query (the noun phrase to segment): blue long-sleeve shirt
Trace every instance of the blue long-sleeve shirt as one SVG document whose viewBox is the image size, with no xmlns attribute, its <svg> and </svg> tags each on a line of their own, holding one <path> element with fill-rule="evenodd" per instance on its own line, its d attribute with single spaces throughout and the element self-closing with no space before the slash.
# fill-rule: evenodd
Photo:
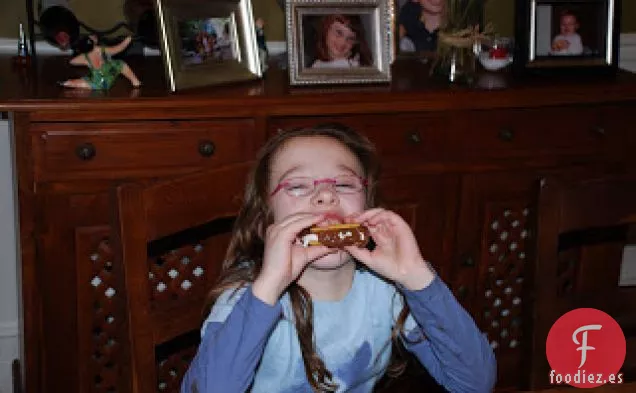
<svg viewBox="0 0 636 393">
<path fill-rule="evenodd" d="M 251 388 L 252 393 L 287 393 L 312 392 L 306 376 L 288 295 L 284 295 L 276 305 L 270 306 L 254 296 L 249 286 L 236 291 L 228 291 L 219 297 L 202 328 L 202 342 L 182 382 L 181 393 L 242 393 Z M 351 288 L 343 300 L 330 302 L 314 301 L 314 331 L 317 350 L 339 387 L 337 392 L 370 393 L 388 367 L 391 351 L 391 329 L 403 304 L 395 286 L 367 271 L 357 270 Z M 472 318 L 461 306 L 440 278 L 436 277 L 428 287 L 418 291 L 401 290 L 411 311 L 405 326 L 408 339 L 404 341 L 408 350 L 412 352 L 435 379 L 451 393 L 487 393 L 493 390 L 496 377 L 496 361 L 486 336 L 479 331 Z M 424 340 L 412 343 L 412 339 L 423 336 Z"/>
</svg>

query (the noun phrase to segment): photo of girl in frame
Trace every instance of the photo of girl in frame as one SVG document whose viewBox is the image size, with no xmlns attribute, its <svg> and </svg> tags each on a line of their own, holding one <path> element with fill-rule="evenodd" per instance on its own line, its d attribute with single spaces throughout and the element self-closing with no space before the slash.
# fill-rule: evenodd
<svg viewBox="0 0 636 393">
<path fill-rule="evenodd" d="M 289 82 L 291 86 L 304 85 L 366 84 L 387 83 L 391 80 L 392 36 L 391 32 L 392 16 L 392 8 L 389 2 L 382 0 L 287 0 L 286 6 L 287 38 L 289 74 Z"/>
<path fill-rule="evenodd" d="M 307 15 L 303 17 L 304 37 L 304 67 L 314 69 L 345 69 L 374 66 L 374 59 L 369 44 L 370 38 L 368 34 L 370 23 L 364 23 L 370 16 L 362 14 L 355 14 L 335 13 L 322 15 Z"/>
</svg>

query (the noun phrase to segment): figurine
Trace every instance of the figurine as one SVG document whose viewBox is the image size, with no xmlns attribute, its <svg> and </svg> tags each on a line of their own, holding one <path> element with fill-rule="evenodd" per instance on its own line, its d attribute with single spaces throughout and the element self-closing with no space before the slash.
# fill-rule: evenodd
<svg viewBox="0 0 636 393">
<path fill-rule="evenodd" d="M 75 79 L 70 79 L 59 83 L 61 86 L 75 88 L 97 90 L 107 90 L 112 87 L 119 74 L 124 75 L 135 88 L 140 87 L 141 83 L 130 67 L 122 60 L 110 57 L 121 52 L 130 44 L 132 40 L 130 36 L 126 37 L 121 43 L 108 47 L 99 45 L 97 36 L 92 35 L 79 39 L 75 48 L 79 54 L 70 60 L 70 64 L 87 66 L 91 73 L 86 77 Z"/>
<path fill-rule="evenodd" d="M 264 19 L 259 17 L 255 21 L 256 39 L 259 52 L 259 57 L 261 64 L 261 68 L 264 73 L 268 69 L 267 65 L 269 53 L 266 43 L 266 40 L 264 31 L 265 23 Z"/>
</svg>

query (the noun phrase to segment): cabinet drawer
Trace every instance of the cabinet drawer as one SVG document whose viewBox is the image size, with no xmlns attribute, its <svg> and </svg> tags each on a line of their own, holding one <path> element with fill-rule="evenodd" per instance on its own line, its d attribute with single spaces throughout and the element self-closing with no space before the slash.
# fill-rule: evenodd
<svg viewBox="0 0 636 393">
<path fill-rule="evenodd" d="M 446 147 L 469 157 L 473 156 L 499 158 L 506 158 L 518 156 L 589 154 L 599 154 L 620 148 L 624 138 L 622 130 L 612 126 L 607 122 L 606 115 L 607 108 L 591 107 L 549 107 L 551 108 L 478 111 L 468 112 L 456 118 L 453 126 L 446 131 Z"/>
<path fill-rule="evenodd" d="M 210 168 L 254 159 L 256 151 L 264 142 L 264 133 L 256 130 L 252 120 L 229 120 L 225 121 L 189 121 L 101 123 L 38 124 L 33 127 L 34 157 L 36 176 L 39 180 L 50 180 L 83 177 L 110 178 L 151 175 L 158 173 L 188 171 L 199 168 Z"/>
<path fill-rule="evenodd" d="M 558 156 L 585 155 L 593 159 L 604 156 L 615 156 L 625 143 L 625 130 L 615 126 L 616 121 L 609 121 L 617 115 L 614 107 L 549 107 L 533 109 L 504 109 L 477 111 L 455 111 L 424 114 L 389 114 L 361 116 L 281 118 L 272 120 L 269 125 L 270 132 L 277 132 L 294 127 L 315 125 L 321 122 L 338 122 L 356 129 L 369 137 L 376 145 L 381 156 L 390 157 L 395 161 L 419 161 L 429 163 L 469 162 L 519 158 L 525 160 L 529 157 L 545 157 L 558 158 Z"/>
<path fill-rule="evenodd" d="M 271 120 L 268 125 L 269 133 L 279 132 L 297 127 L 310 127 L 322 123 L 338 123 L 352 128 L 368 137 L 376 146 L 379 155 L 383 157 L 389 157 L 406 158 L 411 156 L 420 157 L 429 157 L 445 143 L 439 138 L 444 136 L 443 131 L 448 129 L 448 116 L 435 114 L 425 115 L 409 115 L 388 113 L 360 116 L 301 117 L 276 118 Z"/>
</svg>

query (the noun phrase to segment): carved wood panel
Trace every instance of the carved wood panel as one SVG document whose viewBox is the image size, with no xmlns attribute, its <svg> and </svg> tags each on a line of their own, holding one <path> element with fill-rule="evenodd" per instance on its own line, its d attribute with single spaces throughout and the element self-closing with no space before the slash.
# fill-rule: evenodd
<svg viewBox="0 0 636 393">
<path fill-rule="evenodd" d="M 76 228 L 76 238 L 78 313 L 79 359 L 81 366 L 79 375 L 81 391 L 99 393 L 128 392 L 131 376 L 127 315 L 123 272 L 110 242 L 111 229 L 107 226 Z M 170 309 L 184 302 L 198 302 L 203 312 L 203 302 L 211 285 L 218 274 L 219 264 L 218 259 L 223 257 L 230 235 L 223 233 L 215 236 L 186 243 L 168 250 L 158 247 L 159 253 L 150 255 L 146 263 L 148 267 L 148 279 L 154 289 L 149 295 L 155 310 Z M 168 393 L 178 393 L 181 381 L 200 342 L 198 329 L 163 343 L 156 348 L 155 359 L 157 370 L 157 392 Z"/>
<path fill-rule="evenodd" d="M 194 306 L 201 310 L 201 323 L 206 316 L 204 312 L 207 294 L 216 281 L 229 243 L 233 218 L 217 220 L 205 225 L 192 232 L 178 234 L 150 243 L 147 263 L 149 284 L 151 289 L 149 294 L 151 307 L 155 318 L 169 318 L 176 310 Z M 196 329 L 167 340 L 155 347 L 156 381 L 157 392 L 166 393 L 179 393 L 181 381 L 187 370 L 200 342 L 200 324 Z"/>
<path fill-rule="evenodd" d="M 529 172 L 513 173 L 498 173 L 466 175 L 462 182 L 461 211 L 458 223 L 457 252 L 453 272 L 453 280 L 456 286 L 464 289 L 464 294 L 468 299 L 465 303 L 482 331 L 486 332 L 498 362 L 498 389 L 521 389 L 527 372 L 525 359 L 528 355 L 529 336 L 528 332 L 531 328 L 529 290 L 528 283 L 533 261 L 533 232 L 534 218 L 533 201 L 539 175 Z"/>
<path fill-rule="evenodd" d="M 482 272 L 477 288 L 475 304 L 479 317 L 478 322 L 487 333 L 492 347 L 500 353 L 511 351 L 516 353 L 524 338 L 522 328 L 524 324 L 523 315 L 525 304 L 525 282 L 527 278 L 529 260 L 528 256 L 531 245 L 528 241 L 532 230 L 528 218 L 531 211 L 525 201 L 512 200 L 507 202 L 486 203 L 485 209 L 482 247 L 480 257 Z"/>
<path fill-rule="evenodd" d="M 95 393 L 127 392 L 129 381 L 129 344 L 127 330 L 126 302 L 123 286 L 123 267 L 118 265 L 110 240 L 111 230 L 109 226 L 77 227 L 76 234 L 77 280 L 78 306 L 79 362 L 84 365 L 80 370 L 80 386 L 83 391 Z"/>
</svg>

